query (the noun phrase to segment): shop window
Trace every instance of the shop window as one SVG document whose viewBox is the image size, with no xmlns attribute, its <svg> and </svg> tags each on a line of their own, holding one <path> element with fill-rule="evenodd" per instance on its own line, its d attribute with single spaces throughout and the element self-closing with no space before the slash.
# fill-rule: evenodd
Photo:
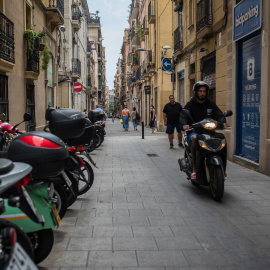
<svg viewBox="0 0 270 270">
<path fill-rule="evenodd" d="M 9 121 L 9 108 L 8 91 L 8 76 L 2 75 L 0 75 L 0 113 L 4 113 L 6 116 L 7 121 Z"/>
<path fill-rule="evenodd" d="M 27 131 L 34 131 L 36 126 L 35 115 L 35 96 L 34 94 L 35 86 L 30 84 L 27 84 L 26 87 L 26 103 L 27 113 L 31 114 L 32 118 L 32 120 L 28 122 L 27 123 Z"/>
</svg>

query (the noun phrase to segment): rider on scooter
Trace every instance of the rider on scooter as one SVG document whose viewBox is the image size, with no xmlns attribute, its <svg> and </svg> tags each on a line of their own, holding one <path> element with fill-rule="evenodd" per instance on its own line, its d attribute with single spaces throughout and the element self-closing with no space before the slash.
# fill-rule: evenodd
<svg viewBox="0 0 270 270">
<path fill-rule="evenodd" d="M 224 127 L 229 127 L 224 116 L 222 112 L 218 107 L 215 102 L 208 98 L 209 86 L 205 81 L 199 81 L 194 84 L 193 89 L 194 95 L 189 102 L 185 105 L 184 109 L 189 110 L 191 116 L 196 123 L 201 121 L 206 118 L 211 118 L 215 120 L 224 124 Z M 191 146 L 191 150 L 193 162 L 193 166 L 191 176 L 192 180 L 196 179 L 196 147 L 197 133 L 191 132 L 188 136 L 188 141 Z M 184 130 L 188 130 L 190 127 L 190 120 L 185 117 L 185 116 L 181 114 L 181 121 Z"/>
</svg>

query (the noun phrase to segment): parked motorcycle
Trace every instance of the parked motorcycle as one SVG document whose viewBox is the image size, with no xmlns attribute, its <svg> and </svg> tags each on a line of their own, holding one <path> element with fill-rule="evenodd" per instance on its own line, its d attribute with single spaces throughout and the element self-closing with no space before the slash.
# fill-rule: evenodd
<svg viewBox="0 0 270 270">
<path fill-rule="evenodd" d="M 29 269 L 34 270 L 38 270 L 37 266 L 35 264 L 27 253 L 23 248 L 19 242 L 17 242 L 17 233 L 14 227 L 4 227 L 0 232 L 0 269 L 5 270 L 12 270 L 10 269 L 22 270 Z M 27 236 L 25 236 L 26 238 L 27 240 Z"/>
<path fill-rule="evenodd" d="M 187 118 L 189 118 L 193 123 L 191 128 L 183 132 L 184 157 L 178 160 L 180 166 L 180 170 L 186 173 L 187 176 L 193 185 L 197 185 L 210 186 L 211 195 L 214 200 L 219 201 L 222 199 L 224 192 L 224 183 L 226 175 L 227 151 L 227 145 L 225 137 L 222 133 L 217 133 L 216 129 L 224 129 L 223 124 L 211 119 L 205 119 L 197 123 L 194 122 L 189 111 L 184 108 L 181 113 Z M 196 179 L 192 181 L 191 176 L 193 166 L 193 162 L 191 150 L 191 146 L 188 141 L 188 135 L 192 132 L 197 132 L 196 153 Z M 232 111 L 226 111 L 223 117 L 228 117 L 232 115 Z"/>
<path fill-rule="evenodd" d="M 22 141 L 16 141 L 15 145 L 12 146 L 13 152 L 12 157 L 8 154 L 9 148 L 14 139 L 16 139 L 20 134 L 24 134 L 18 130 L 17 126 L 23 122 L 32 120 L 32 116 L 26 113 L 22 122 L 14 126 L 14 127 L 7 122 L 5 122 L 5 117 L 1 113 L 0 117 L 2 121 L 0 123 L 0 127 L 2 127 L 2 132 L 0 132 L 0 149 L 6 152 L 0 152 L 1 157 L 9 158 L 16 161 L 20 161 L 27 162 L 30 164 L 34 165 L 41 162 L 37 162 L 36 158 L 39 159 L 41 158 L 36 155 L 34 159 L 32 158 L 33 154 L 27 145 L 31 140 L 31 136 L 29 133 L 25 133 L 27 137 L 23 139 L 25 144 L 21 143 L 17 143 Z M 60 170 L 58 175 L 51 174 L 50 176 L 50 170 L 46 169 L 47 164 L 44 163 L 44 168 L 49 174 L 46 173 L 47 181 L 54 183 L 54 190 L 53 201 L 61 218 L 63 218 L 66 212 L 68 206 L 72 204 L 76 199 L 78 195 L 78 182 L 71 174 L 67 175 L 63 170 Z M 45 139 L 47 135 L 46 133 L 34 133 L 37 134 L 39 139 L 35 140 L 35 143 L 39 144 L 39 140 Z M 65 148 L 65 146 L 61 140 L 55 136 L 51 138 L 48 137 L 49 140 L 56 142 L 60 142 L 61 146 Z M 33 175 L 35 179 L 42 177 L 45 178 L 44 171 L 40 168 L 40 174 L 36 175 L 36 173 Z M 22 150 L 30 151 L 28 156 L 19 150 L 16 155 L 16 146 L 22 147 L 21 151 Z M 55 160 L 59 157 L 60 153 L 53 157 L 53 160 Z M 35 166 L 34 167 L 34 172 L 38 172 L 35 168 Z M 62 150 L 65 151 L 68 155 L 68 150 Z M 51 145 L 47 146 L 50 147 Z M 41 150 L 42 148 L 38 149 Z"/>
<path fill-rule="evenodd" d="M 79 181 L 79 188 L 78 195 L 82 195 L 90 189 L 93 183 L 94 179 L 94 173 L 90 163 L 96 166 L 89 154 L 85 150 L 84 145 L 88 145 L 93 136 L 95 132 L 93 125 L 90 125 L 86 119 L 82 117 L 81 113 L 75 110 L 69 109 L 59 109 L 49 108 L 46 112 L 46 117 L 49 121 L 48 123 L 48 127 L 52 133 L 60 137 L 68 146 L 69 153 L 68 166 L 66 166 L 65 171 L 67 174 L 70 173 Z M 76 127 L 77 129 L 76 131 L 72 130 Z M 73 164 L 70 164 L 72 160 Z"/>
</svg>

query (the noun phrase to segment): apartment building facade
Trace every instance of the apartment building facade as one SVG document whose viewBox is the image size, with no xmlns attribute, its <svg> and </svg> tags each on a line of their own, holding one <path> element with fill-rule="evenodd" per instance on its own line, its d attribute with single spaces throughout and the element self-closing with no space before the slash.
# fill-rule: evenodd
<svg viewBox="0 0 270 270">
<path fill-rule="evenodd" d="M 45 111 L 48 106 L 55 106 L 57 101 L 58 79 L 57 50 L 59 25 L 64 23 L 64 0 L 59 0 L 53 6 L 51 1 L 39 1 L 33 0 L 13 1 L 1 0 L 0 3 L 1 38 L 0 43 L 1 50 L 0 55 L 0 73 L 1 101 L 0 103 L 1 113 L 5 113 L 11 124 L 15 124 L 21 121 L 25 112 L 31 113 L 32 117 L 31 121 L 20 127 L 23 130 L 42 130 L 45 124 Z"/>
</svg>

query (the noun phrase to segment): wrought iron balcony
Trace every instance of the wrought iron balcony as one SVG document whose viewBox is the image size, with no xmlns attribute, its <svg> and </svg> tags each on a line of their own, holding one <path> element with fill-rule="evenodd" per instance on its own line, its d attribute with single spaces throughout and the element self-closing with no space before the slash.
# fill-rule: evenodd
<svg viewBox="0 0 270 270">
<path fill-rule="evenodd" d="M 136 19 L 139 11 L 139 0 L 132 0 L 131 8 L 130 13 L 132 19 Z"/>
<path fill-rule="evenodd" d="M 45 12 L 49 18 L 50 22 L 54 24 L 56 27 L 59 23 L 60 24 L 64 23 L 64 0 L 42 0 L 41 3 L 45 8 Z"/>
<path fill-rule="evenodd" d="M 136 79 L 137 81 L 141 79 L 141 68 L 139 68 L 136 72 Z"/>
<path fill-rule="evenodd" d="M 89 23 L 94 24 L 100 24 L 100 17 L 93 15 L 91 15 L 90 18 Z"/>
<path fill-rule="evenodd" d="M 148 18 L 149 24 L 154 24 L 156 19 L 155 16 L 156 18 L 155 4 L 155 0 L 150 0 L 148 7 Z"/>
<path fill-rule="evenodd" d="M 183 32 L 181 31 L 182 29 L 182 27 L 178 27 L 174 32 L 174 52 L 176 52 L 183 49 Z"/>
<path fill-rule="evenodd" d="M 5 15 L 0 12 L 0 58 L 4 60 L 14 64 L 15 63 L 14 50 L 14 23 L 8 19 Z"/>
<path fill-rule="evenodd" d="M 149 33 L 149 27 L 148 20 L 148 16 L 146 15 L 143 20 L 143 26 L 142 27 L 144 35 L 148 35 Z"/>
<path fill-rule="evenodd" d="M 212 26 L 213 22 L 212 5 L 212 0 L 200 0 L 197 4 L 197 18 L 196 31 L 197 33 L 201 30 L 207 26 Z"/>
<path fill-rule="evenodd" d="M 74 30 L 77 31 L 79 30 L 81 26 L 81 22 L 80 19 L 82 16 L 81 12 L 78 5 L 73 5 L 71 6 L 72 18 L 72 25 Z"/>
<path fill-rule="evenodd" d="M 29 43 L 29 42 L 26 41 L 27 51 L 26 49 L 27 54 L 27 58 L 26 71 L 34 72 L 38 74 L 39 74 L 40 71 L 39 66 L 39 43 L 37 42 L 34 43 L 34 47 L 31 47 Z"/>
<path fill-rule="evenodd" d="M 76 58 L 72 58 L 72 77 L 75 78 L 80 78 L 81 74 L 81 64 L 80 60 Z"/>
</svg>

